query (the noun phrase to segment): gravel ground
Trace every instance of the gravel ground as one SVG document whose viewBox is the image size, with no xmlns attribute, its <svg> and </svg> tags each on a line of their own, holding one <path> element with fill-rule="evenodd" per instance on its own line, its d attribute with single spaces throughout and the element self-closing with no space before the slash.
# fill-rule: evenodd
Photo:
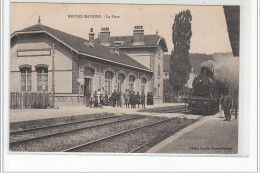
<svg viewBox="0 0 260 173">
<path fill-rule="evenodd" d="M 15 134 L 11 134 L 10 137 L 10 142 L 14 142 L 29 139 L 44 136 L 51 134 L 59 133 L 61 132 L 74 130 L 88 127 L 96 125 L 99 125 L 104 123 L 108 123 L 115 122 L 119 120 L 129 119 L 130 117 L 134 118 L 134 116 L 124 115 L 126 116 L 116 116 L 112 118 L 106 119 L 95 120 L 88 122 L 81 122 L 74 124 L 69 124 L 60 126 L 48 127 L 50 128 L 37 129 L 29 131 L 20 132 Z"/>
<path fill-rule="evenodd" d="M 146 143 L 154 142 L 154 144 L 155 144 L 160 141 L 154 141 L 158 139 L 156 138 L 161 138 L 162 136 L 166 136 L 170 131 L 177 127 L 179 127 L 185 124 L 186 123 L 190 122 L 193 120 L 181 119 L 174 119 L 169 121 L 161 123 L 138 130 L 121 135 L 111 139 L 96 143 L 87 147 L 82 149 L 82 148 L 77 151 L 80 152 L 109 152 L 126 153 Z"/>
<path fill-rule="evenodd" d="M 32 151 L 43 152 L 58 152 L 68 148 L 72 147 L 88 142 L 101 138 L 105 136 L 108 136 L 125 130 L 134 128 L 148 124 L 162 118 L 154 117 L 148 117 L 150 118 L 146 118 L 131 120 L 114 124 L 111 124 L 99 127 L 92 128 L 78 131 L 59 135 L 60 136 L 55 136 L 44 139 L 40 139 L 36 141 L 25 142 L 25 143 L 19 145 L 15 145 L 11 147 L 10 148 L 11 151 L 29 151 L 34 152 Z"/>
</svg>

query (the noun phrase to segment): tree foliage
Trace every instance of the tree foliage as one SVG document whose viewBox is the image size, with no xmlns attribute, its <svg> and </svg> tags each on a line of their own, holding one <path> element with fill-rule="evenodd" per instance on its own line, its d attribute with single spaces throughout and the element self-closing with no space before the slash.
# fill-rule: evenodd
<svg viewBox="0 0 260 173">
<path fill-rule="evenodd" d="M 173 88 L 169 80 L 168 79 L 164 79 L 166 80 L 163 80 L 163 94 L 165 102 L 167 103 L 172 101 L 172 99 L 171 99 L 174 94 L 173 92 Z"/>
<path fill-rule="evenodd" d="M 192 35 L 191 26 L 191 22 L 192 18 L 191 14 L 189 10 L 187 10 L 179 13 L 175 16 L 174 25 L 173 23 L 172 30 L 172 40 L 174 45 L 174 49 L 171 54 L 170 63 L 170 82 L 173 88 L 173 92 L 177 95 L 178 91 L 183 88 L 189 78 L 189 74 L 191 69 L 191 65 L 189 59 L 190 39 Z"/>
</svg>

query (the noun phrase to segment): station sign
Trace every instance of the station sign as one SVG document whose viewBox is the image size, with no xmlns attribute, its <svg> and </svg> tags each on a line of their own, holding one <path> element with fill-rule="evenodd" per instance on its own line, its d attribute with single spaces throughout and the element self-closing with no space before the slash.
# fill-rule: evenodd
<svg viewBox="0 0 260 173">
<path fill-rule="evenodd" d="M 49 48 L 47 49 L 23 49 L 17 50 L 17 57 L 25 57 L 40 56 L 51 56 L 51 49 Z"/>
</svg>

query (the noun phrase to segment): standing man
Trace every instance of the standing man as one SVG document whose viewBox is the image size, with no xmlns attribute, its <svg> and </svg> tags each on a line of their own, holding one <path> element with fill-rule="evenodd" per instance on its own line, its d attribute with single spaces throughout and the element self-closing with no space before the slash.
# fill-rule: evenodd
<svg viewBox="0 0 260 173">
<path fill-rule="evenodd" d="M 103 108 L 104 102 L 104 98 L 101 92 L 100 95 L 100 108 Z"/>
<path fill-rule="evenodd" d="M 146 101 L 147 105 L 150 105 L 150 93 L 148 91 L 147 96 L 147 103 Z"/>
<path fill-rule="evenodd" d="M 125 106 L 129 108 L 129 105 L 130 95 L 128 90 L 126 90 L 126 93 L 125 91 L 124 96 Z"/>
<path fill-rule="evenodd" d="M 219 109 L 221 119 L 223 116 L 224 118 L 223 113 L 223 106 L 224 98 L 222 94 L 219 100 Z"/>
<path fill-rule="evenodd" d="M 132 108 L 136 108 L 134 107 L 135 101 L 135 95 L 134 91 L 131 91 L 130 98 L 131 109 Z"/>
<path fill-rule="evenodd" d="M 98 89 L 97 92 L 98 102 L 98 106 L 100 106 L 101 100 L 101 96 L 100 98 L 101 94 L 101 89 Z"/>
<path fill-rule="evenodd" d="M 235 119 L 237 119 L 238 111 L 238 93 L 239 92 L 235 91 L 233 103 L 233 107 L 235 110 L 234 111 L 235 115 Z"/>
<path fill-rule="evenodd" d="M 148 92 L 147 97 L 147 105 L 153 105 L 153 96 L 152 92 Z"/>
<path fill-rule="evenodd" d="M 230 110 L 232 103 L 232 99 L 228 92 L 228 89 L 226 92 L 226 95 L 225 95 L 223 104 L 224 112 L 226 119 L 223 121 L 230 121 L 231 117 Z"/>
<path fill-rule="evenodd" d="M 120 92 L 118 90 L 116 93 L 116 104 L 118 108 L 120 105 Z"/>
<path fill-rule="evenodd" d="M 122 92 L 120 91 L 118 92 L 119 98 L 119 104 L 121 108 L 122 106 Z"/>
<path fill-rule="evenodd" d="M 141 95 L 141 100 L 142 108 L 145 108 L 145 94 L 143 92 Z"/>
<path fill-rule="evenodd" d="M 129 101 L 130 106 L 131 104 L 131 108 L 133 108 L 133 102 L 132 91 L 130 91 L 129 96 L 130 96 Z"/>
<path fill-rule="evenodd" d="M 95 91 L 94 96 L 94 108 L 97 108 L 98 106 L 98 98 L 97 91 Z"/>
<path fill-rule="evenodd" d="M 139 109 L 140 99 L 140 95 L 138 91 L 135 97 L 136 105 L 137 103 L 138 107 Z"/>
<path fill-rule="evenodd" d="M 90 97 L 90 103 L 89 107 L 92 108 L 93 107 L 94 99 L 92 95 Z"/>
<path fill-rule="evenodd" d="M 115 107 L 116 103 L 116 96 L 117 94 L 115 89 L 111 96 L 112 106 Z"/>
<path fill-rule="evenodd" d="M 90 105 L 90 98 L 91 94 L 89 90 L 90 89 L 86 89 L 85 95 L 86 99 L 86 106 L 89 107 Z"/>
</svg>

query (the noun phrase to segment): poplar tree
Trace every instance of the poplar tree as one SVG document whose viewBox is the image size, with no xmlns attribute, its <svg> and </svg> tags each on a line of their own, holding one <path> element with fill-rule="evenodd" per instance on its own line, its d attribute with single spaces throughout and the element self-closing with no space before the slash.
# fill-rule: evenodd
<svg viewBox="0 0 260 173">
<path fill-rule="evenodd" d="M 176 15 L 175 16 L 174 22 L 172 28 L 172 40 L 174 47 L 173 51 L 171 52 L 170 65 L 170 74 L 169 78 L 174 94 L 177 95 L 178 93 L 183 87 L 187 82 L 189 78 L 189 74 L 191 70 L 191 65 L 189 59 L 190 40 L 192 35 L 191 26 L 192 17 L 190 12 L 191 11 L 187 10 L 181 12 Z"/>
</svg>

